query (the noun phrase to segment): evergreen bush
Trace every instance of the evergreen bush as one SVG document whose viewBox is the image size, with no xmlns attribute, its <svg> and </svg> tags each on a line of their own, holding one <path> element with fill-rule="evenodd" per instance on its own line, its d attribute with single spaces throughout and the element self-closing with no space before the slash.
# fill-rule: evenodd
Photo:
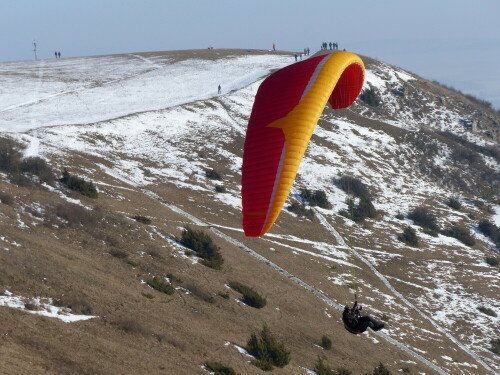
<svg viewBox="0 0 500 375">
<path fill-rule="evenodd" d="M 370 106 L 375 107 L 379 106 L 380 102 L 381 101 L 380 96 L 377 91 L 374 87 L 370 86 L 370 87 L 366 89 L 359 95 L 359 99 L 366 104 Z"/>
<path fill-rule="evenodd" d="M 442 231 L 441 233 L 446 236 L 453 237 L 457 239 L 461 242 L 468 246 L 472 246 L 475 244 L 475 240 L 468 229 L 465 227 L 461 225 L 454 225 Z"/>
<path fill-rule="evenodd" d="M 272 370 L 273 366 L 282 367 L 286 366 L 290 361 L 290 352 L 285 348 L 284 344 L 273 337 L 268 327 L 265 325 L 262 330 L 259 338 L 256 333 L 252 333 L 251 338 L 248 340 L 246 350 L 258 360 L 253 363 L 260 368 L 266 371 Z"/>
<path fill-rule="evenodd" d="M 500 354 L 500 338 L 496 339 L 494 339 L 490 341 L 490 345 L 491 345 L 490 351 L 491 351 L 496 354 Z"/>
<path fill-rule="evenodd" d="M 202 259 L 202 264 L 206 266 L 217 270 L 221 269 L 224 261 L 220 252 L 220 248 L 214 244 L 212 238 L 207 234 L 202 231 L 194 230 L 189 227 L 185 227 L 182 233 L 182 236 L 180 241 L 183 245 L 192 250 Z"/>
<path fill-rule="evenodd" d="M 454 196 L 453 196 L 449 198 L 447 204 L 448 206 L 456 210 L 460 210 L 461 208 L 462 207 L 458 197 Z"/>
<path fill-rule="evenodd" d="M 357 205 L 351 197 L 347 199 L 348 210 L 340 210 L 339 214 L 354 221 L 358 223 L 363 221 L 367 218 L 374 218 L 377 216 L 377 212 L 371 201 L 370 197 L 361 197 Z"/>
<path fill-rule="evenodd" d="M 490 238 L 495 244 L 498 247 L 500 247 L 500 228 L 499 228 L 494 224 L 487 220 L 482 220 L 481 222 L 480 220 L 478 227 L 481 232 L 486 236 Z"/>
<path fill-rule="evenodd" d="M 294 213 L 298 216 L 301 217 L 305 217 L 310 220 L 312 221 L 314 219 L 315 215 L 313 210 L 311 209 L 306 208 L 305 204 L 294 201 L 287 208 L 289 211 Z"/>
<path fill-rule="evenodd" d="M 147 285 L 148 285 L 152 288 L 160 292 L 170 295 L 174 294 L 175 290 L 171 284 L 167 282 L 162 278 L 156 276 L 151 279 L 146 280 Z"/>
<path fill-rule="evenodd" d="M 406 226 L 404 230 L 398 237 L 399 240 L 409 245 L 414 247 L 418 247 L 419 246 L 418 239 L 416 232 L 411 226 Z"/>
<path fill-rule="evenodd" d="M 216 186 L 215 187 L 215 191 L 221 193 L 225 192 L 226 190 L 224 186 L 218 185 Z"/>
<path fill-rule="evenodd" d="M 54 175 L 51 168 L 47 162 L 43 159 L 39 157 L 29 157 L 22 160 L 20 164 L 20 172 L 29 174 L 37 176 L 41 182 L 49 183 L 54 180 Z"/>
<path fill-rule="evenodd" d="M 14 196 L 9 193 L 1 191 L 0 192 L 0 201 L 2 204 L 9 205 L 13 205 L 14 201 Z"/>
<path fill-rule="evenodd" d="M 152 221 L 150 218 L 143 216 L 139 215 L 135 215 L 131 218 L 138 222 L 148 225 L 149 225 L 153 222 Z"/>
<path fill-rule="evenodd" d="M 93 183 L 89 181 L 83 180 L 85 179 L 70 174 L 67 169 L 64 169 L 62 176 L 62 178 L 58 180 L 70 189 L 80 192 L 83 195 L 94 199 L 98 197 L 98 193 Z"/>
<path fill-rule="evenodd" d="M 208 362 L 204 364 L 206 368 L 215 375 L 237 375 L 237 373 L 231 368 L 223 365 L 218 362 Z"/>
<path fill-rule="evenodd" d="M 15 142 L 10 139 L 4 138 L 0 138 L 0 170 L 8 173 L 16 171 L 19 169 L 20 162 L 22 155 L 15 147 Z"/>
<path fill-rule="evenodd" d="M 263 308 L 267 302 L 265 298 L 259 295 L 256 291 L 249 287 L 237 282 L 229 282 L 229 287 L 238 292 L 244 295 L 242 301 L 246 304 L 252 307 L 259 308 Z"/>
<path fill-rule="evenodd" d="M 331 349 L 332 345 L 332 341 L 331 340 L 328 336 L 324 335 L 321 340 L 321 345 L 324 349 L 328 350 Z"/>
<path fill-rule="evenodd" d="M 360 198 L 370 198 L 371 196 L 369 191 L 367 187 L 360 179 L 350 176 L 343 176 L 333 182 L 346 193 L 354 196 Z"/>
<path fill-rule="evenodd" d="M 335 375 L 335 372 L 324 364 L 323 359 L 322 357 L 318 357 L 318 361 L 316 364 L 314 369 L 317 375 Z"/>
<path fill-rule="evenodd" d="M 439 229 L 436 216 L 429 210 L 425 207 L 421 206 L 416 208 L 408 214 L 408 218 L 414 221 L 415 224 L 420 226 L 431 231 L 438 231 Z"/>
<path fill-rule="evenodd" d="M 374 370 L 372 374 L 375 375 L 391 375 L 391 372 L 381 363 L 379 363 L 379 364 Z"/>
<path fill-rule="evenodd" d="M 215 180 L 220 180 L 222 179 L 219 173 L 214 169 L 210 169 L 205 171 L 205 176 L 210 179 Z"/>
<path fill-rule="evenodd" d="M 488 265 L 492 266 L 496 266 L 500 264 L 500 262 L 498 258 L 496 257 L 487 257 L 485 260 Z"/>
<path fill-rule="evenodd" d="M 302 189 L 300 195 L 303 200 L 308 202 L 310 206 L 317 206 L 321 208 L 327 209 L 331 209 L 331 205 L 328 200 L 325 192 L 321 190 L 318 190 L 312 191 L 308 189 Z"/>
<path fill-rule="evenodd" d="M 483 306 L 479 306 L 478 309 L 481 312 L 489 316 L 496 317 L 497 317 L 497 315 L 495 311 L 487 307 Z"/>
</svg>

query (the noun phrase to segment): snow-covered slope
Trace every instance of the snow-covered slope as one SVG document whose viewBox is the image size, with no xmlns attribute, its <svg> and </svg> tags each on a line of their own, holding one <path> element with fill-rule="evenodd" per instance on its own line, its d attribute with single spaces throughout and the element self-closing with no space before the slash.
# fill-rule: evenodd
<svg viewBox="0 0 500 375">
<path fill-rule="evenodd" d="M 415 146 L 426 131 L 453 131 L 480 145 L 494 146 L 498 140 L 484 135 L 488 128 L 472 133 L 468 126 L 478 115 L 487 126 L 495 122 L 452 96 L 445 97 L 408 72 L 370 60 L 365 87 L 378 90 L 382 105 L 375 108 L 358 101 L 352 108 L 336 112 L 325 110 L 302 162 L 290 201 L 297 199 L 301 188 L 326 191 L 332 209 L 316 209 L 317 220 L 312 223 L 285 210 L 268 237 L 249 241 L 242 236 L 240 225 L 240 174 L 243 140 L 255 93 L 265 74 L 293 62 L 290 55 L 231 53 L 213 57 L 180 59 L 170 54 L 114 56 L 0 64 L 0 130 L 25 143 L 27 155 L 39 155 L 51 159 L 60 168 L 71 154 L 84 155 L 93 166 L 77 170 L 95 181 L 103 194 L 120 200 L 118 192 L 111 195 L 109 182 L 99 181 L 97 176 L 108 175 L 124 188 L 138 190 L 165 203 L 177 213 L 183 213 L 195 223 L 214 228 L 242 248 L 248 246 L 277 264 L 306 285 L 328 296 L 328 301 L 341 305 L 345 304 L 346 285 L 356 278 L 365 309 L 391 319 L 386 332 L 388 338 L 428 360 L 446 374 L 482 374 L 500 371 L 499 359 L 489 349 L 489 342 L 500 335 L 499 270 L 485 263 L 484 258 L 494 253 L 492 242 L 477 230 L 478 219 L 489 216 L 466 187 L 444 181 L 448 175 L 459 173 L 460 167 L 451 162 L 452 147 L 441 138 L 425 138 L 423 142 L 437 145 L 432 153 Z M 332 182 L 342 175 L 356 176 L 370 187 L 379 216 L 359 225 L 339 215 L 339 210 L 347 209 L 347 195 Z M 450 237 L 423 233 L 410 219 L 396 219 L 398 213 L 404 214 L 421 205 L 432 207 L 442 228 L 460 222 L 473 231 L 477 244 L 472 248 Z M 405 246 L 397 237 L 408 224 L 418 231 L 420 248 Z M 445 204 L 451 195 L 461 196 L 462 210 L 457 212 Z M 308 271 L 305 262 L 314 267 L 332 266 L 337 271 L 323 274 Z M 221 173 L 223 181 L 211 181 L 204 173 L 212 167 Z M 482 156 L 485 163 L 498 173 L 500 164 L 491 156 Z M 488 306 L 497 316 L 482 314 L 477 306 Z M 225 192 L 217 192 L 214 185 L 223 185 Z M 370 334 L 370 338 L 376 343 L 383 338 Z M 464 170 L 463 180 L 473 178 Z M 222 95 L 217 95 L 218 83 L 222 86 Z M 319 229 L 296 231 L 301 227 Z"/>
</svg>

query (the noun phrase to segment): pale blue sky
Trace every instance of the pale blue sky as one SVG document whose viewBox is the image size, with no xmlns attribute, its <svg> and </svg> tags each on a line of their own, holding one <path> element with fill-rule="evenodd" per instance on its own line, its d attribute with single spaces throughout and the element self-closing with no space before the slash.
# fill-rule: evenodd
<svg viewBox="0 0 500 375">
<path fill-rule="evenodd" d="M 52 58 L 56 50 L 61 51 L 63 57 L 149 51 L 206 48 L 248 48 L 269 49 L 275 42 L 278 49 L 301 51 L 305 46 L 315 52 L 323 41 L 338 41 L 339 47 L 402 67 L 428 79 L 434 79 L 492 102 L 496 108 L 500 108 L 500 0 L 378 0 L 339 1 L 331 0 L 251 0 L 0 0 L 0 61 L 33 59 L 32 40 L 37 39 L 38 58 Z"/>
</svg>

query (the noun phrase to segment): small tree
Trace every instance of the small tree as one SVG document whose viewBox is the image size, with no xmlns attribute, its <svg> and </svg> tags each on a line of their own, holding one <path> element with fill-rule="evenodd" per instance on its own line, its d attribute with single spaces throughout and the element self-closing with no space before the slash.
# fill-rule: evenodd
<svg viewBox="0 0 500 375">
<path fill-rule="evenodd" d="M 378 93 L 375 89 L 374 87 L 370 86 L 370 87 L 366 89 L 359 95 L 359 99 L 366 104 L 370 106 L 375 107 L 379 106 L 380 102 L 380 97 Z"/>
<path fill-rule="evenodd" d="M 202 231 L 194 230 L 189 227 L 185 227 L 182 233 L 182 237 L 180 241 L 183 245 L 192 250 L 202 259 L 202 263 L 206 266 L 217 270 L 221 269 L 224 261 L 220 252 L 220 248 L 215 244 L 210 236 Z"/>
<path fill-rule="evenodd" d="M 174 294 L 175 290 L 171 284 L 167 282 L 162 278 L 156 276 L 151 279 L 146 280 L 147 285 L 160 292 L 170 295 Z"/>
<path fill-rule="evenodd" d="M 229 287 L 238 292 L 244 295 L 242 301 L 249 306 L 257 308 L 264 308 L 267 302 L 265 298 L 260 295 L 253 289 L 240 283 L 232 281 L 234 282 L 229 282 Z"/>
<path fill-rule="evenodd" d="M 451 196 L 448 200 L 447 205 L 452 208 L 456 210 L 460 210 L 462 206 L 461 205 L 459 198 L 456 196 Z"/>
<path fill-rule="evenodd" d="M 462 225 L 454 225 L 442 231 L 442 234 L 448 236 L 453 237 L 457 239 L 461 242 L 468 246 L 472 246 L 475 244 L 475 240 L 472 236 L 467 228 Z"/>
<path fill-rule="evenodd" d="M 214 180 L 220 180 L 222 179 L 220 175 L 216 170 L 212 168 L 212 169 L 204 171 L 207 178 Z"/>
<path fill-rule="evenodd" d="M 490 351 L 498 355 L 500 354 L 500 338 L 498 338 L 490 341 L 491 346 Z"/>
<path fill-rule="evenodd" d="M 421 206 L 416 208 L 408 214 L 408 218 L 414 221 L 415 224 L 420 226 L 431 231 L 438 231 L 439 229 L 435 215 L 429 210 L 425 207 Z"/>
<path fill-rule="evenodd" d="M 206 368 L 215 375 L 236 375 L 237 373 L 231 368 L 223 365 L 218 362 L 208 362 L 206 363 L 205 364 Z"/>
<path fill-rule="evenodd" d="M 89 181 L 83 180 L 85 179 L 70 174 L 66 168 L 65 168 L 59 181 L 68 187 L 69 189 L 79 191 L 83 195 L 92 198 L 98 198 L 98 193 L 93 183 Z"/>
<path fill-rule="evenodd" d="M 499 259 L 496 257 L 487 257 L 485 260 L 488 265 L 493 266 L 498 266 L 500 263 Z"/>
<path fill-rule="evenodd" d="M 330 209 L 331 205 L 328 200 L 325 192 L 321 190 L 318 190 L 312 191 L 308 189 L 302 189 L 300 195 L 303 200 L 308 202 L 312 206 L 317 206 L 321 208 Z"/>
<path fill-rule="evenodd" d="M 398 237 L 399 240 L 409 245 L 414 247 L 418 247 L 419 246 L 418 239 L 416 232 L 411 226 L 406 226 L 404 230 Z"/>
<path fill-rule="evenodd" d="M 290 361 L 290 352 L 285 348 L 284 344 L 276 340 L 272 335 L 268 327 L 264 325 L 259 338 L 254 332 L 247 343 L 246 350 L 258 360 L 253 363 L 260 368 L 267 371 L 272 370 L 273 366 L 280 367 L 286 366 Z"/>
<path fill-rule="evenodd" d="M 321 340 L 321 345 L 323 348 L 328 350 L 331 349 L 332 345 L 332 341 L 331 340 L 328 336 L 324 335 Z"/>
<path fill-rule="evenodd" d="M 335 375 L 335 372 L 324 364 L 323 359 L 322 357 L 318 357 L 318 361 L 315 366 L 315 371 L 317 375 Z"/>
<path fill-rule="evenodd" d="M 374 369 L 373 374 L 374 375 L 391 375 L 391 373 L 382 363 L 378 363 L 380 364 Z"/>
<path fill-rule="evenodd" d="M 351 176 L 343 176 L 333 182 L 346 193 L 350 195 L 354 195 L 354 196 L 359 198 L 364 197 L 371 197 L 368 187 L 359 179 Z"/>
</svg>

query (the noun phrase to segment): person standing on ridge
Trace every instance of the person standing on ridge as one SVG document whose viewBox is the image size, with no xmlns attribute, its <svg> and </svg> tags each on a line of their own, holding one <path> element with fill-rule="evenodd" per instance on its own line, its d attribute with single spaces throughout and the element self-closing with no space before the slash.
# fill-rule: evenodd
<svg viewBox="0 0 500 375">
<path fill-rule="evenodd" d="M 275 51 L 275 43 L 273 43 L 273 51 Z"/>
<path fill-rule="evenodd" d="M 221 94 L 221 86 L 219 83 L 218 88 L 218 94 Z"/>
</svg>

